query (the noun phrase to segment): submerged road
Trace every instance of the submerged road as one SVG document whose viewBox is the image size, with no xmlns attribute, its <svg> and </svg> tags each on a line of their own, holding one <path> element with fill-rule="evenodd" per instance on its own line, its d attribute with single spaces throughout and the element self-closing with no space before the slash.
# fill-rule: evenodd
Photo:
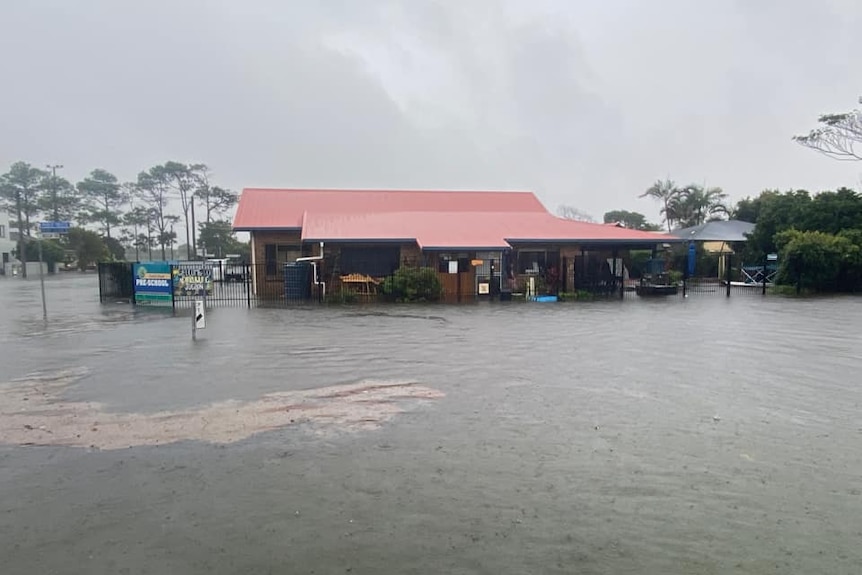
<svg viewBox="0 0 862 575">
<path fill-rule="evenodd" d="M 806 300 L 704 295 L 658 301 L 627 300 L 569 304 L 343 307 L 303 310 L 211 309 L 206 330 L 192 343 L 189 318 L 98 301 L 95 276 L 78 276 L 48 280 L 49 324 L 42 324 L 38 281 L 0 280 L 0 573 L 7 574 L 419 573 L 856 574 L 862 572 L 862 388 L 860 377 L 862 298 Z"/>
</svg>

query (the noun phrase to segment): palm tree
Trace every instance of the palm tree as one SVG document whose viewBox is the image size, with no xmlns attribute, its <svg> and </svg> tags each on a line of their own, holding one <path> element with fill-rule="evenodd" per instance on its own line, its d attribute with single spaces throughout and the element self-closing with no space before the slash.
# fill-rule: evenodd
<svg viewBox="0 0 862 575">
<path fill-rule="evenodd" d="M 673 207 L 679 196 L 679 191 L 676 187 L 674 182 L 668 178 L 664 181 L 658 180 L 643 193 L 639 197 L 649 197 L 661 202 L 662 206 L 660 211 L 668 227 L 668 231 L 672 231 L 672 224 L 676 219 Z"/>
<path fill-rule="evenodd" d="M 719 219 L 728 215 L 730 211 L 726 204 L 727 194 L 719 187 L 708 188 L 697 185 L 690 185 L 685 188 L 677 191 L 669 208 L 677 222 L 684 228 L 696 226 L 712 220 Z"/>
</svg>

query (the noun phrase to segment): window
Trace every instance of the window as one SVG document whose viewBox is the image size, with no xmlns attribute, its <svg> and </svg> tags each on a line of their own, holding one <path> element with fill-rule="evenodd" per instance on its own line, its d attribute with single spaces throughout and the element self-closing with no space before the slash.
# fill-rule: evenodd
<svg viewBox="0 0 862 575">
<path fill-rule="evenodd" d="M 469 271 L 472 266 L 471 259 L 467 253 L 444 253 L 439 255 L 438 260 L 438 273 L 450 273 L 450 262 L 457 262 L 457 268 L 459 273 L 464 273 Z"/>
<path fill-rule="evenodd" d="M 558 251 L 536 250 L 519 250 L 517 256 L 517 273 L 522 274 L 541 274 L 550 268 L 557 268 L 560 264 L 560 255 Z"/>
<path fill-rule="evenodd" d="M 0 238 L 5 238 L 6 236 L 6 229 L 5 225 L 1 224 L 0 225 Z"/>
<path fill-rule="evenodd" d="M 545 251 L 518 251 L 518 273 L 525 274 L 538 274 L 545 268 L 546 262 L 546 255 Z"/>
<path fill-rule="evenodd" d="M 266 276 L 278 276 L 283 269 L 285 263 L 294 261 L 298 258 L 302 257 L 302 246 L 294 245 L 264 244 L 265 252 Z"/>
<path fill-rule="evenodd" d="M 384 277 L 391 274 L 400 267 L 400 246 L 388 247 L 343 247 L 340 253 L 339 270 L 342 275 L 353 273 L 367 275 L 373 277 Z"/>
</svg>

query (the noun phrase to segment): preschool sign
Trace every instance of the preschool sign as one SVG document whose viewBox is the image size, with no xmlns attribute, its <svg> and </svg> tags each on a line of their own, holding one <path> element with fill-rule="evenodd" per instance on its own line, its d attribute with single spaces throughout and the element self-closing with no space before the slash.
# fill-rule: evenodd
<svg viewBox="0 0 862 575">
<path fill-rule="evenodd" d="M 133 269 L 135 281 L 135 303 L 140 304 L 165 304 L 170 305 L 172 298 L 172 285 L 171 266 L 166 262 L 146 262 L 134 264 Z"/>
</svg>

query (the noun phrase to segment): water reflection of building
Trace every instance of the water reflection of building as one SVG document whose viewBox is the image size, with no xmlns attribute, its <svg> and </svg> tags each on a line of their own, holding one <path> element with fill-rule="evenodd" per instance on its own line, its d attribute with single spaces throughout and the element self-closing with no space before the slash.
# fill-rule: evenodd
<svg viewBox="0 0 862 575">
<path fill-rule="evenodd" d="M 664 243 L 681 241 L 668 235 L 627 229 L 619 226 L 567 220 L 552 215 L 531 192 L 249 189 L 242 192 L 233 230 L 250 232 L 253 269 L 253 286 L 256 294 L 279 293 L 284 282 L 283 264 L 323 253 L 321 278 L 331 290 L 348 283 L 361 291 L 373 291 L 379 280 L 402 266 L 426 266 L 436 269 L 448 295 L 480 297 L 511 294 L 531 289 L 546 293 L 572 292 L 581 289 L 621 289 L 630 250 L 651 250 Z"/>
</svg>

